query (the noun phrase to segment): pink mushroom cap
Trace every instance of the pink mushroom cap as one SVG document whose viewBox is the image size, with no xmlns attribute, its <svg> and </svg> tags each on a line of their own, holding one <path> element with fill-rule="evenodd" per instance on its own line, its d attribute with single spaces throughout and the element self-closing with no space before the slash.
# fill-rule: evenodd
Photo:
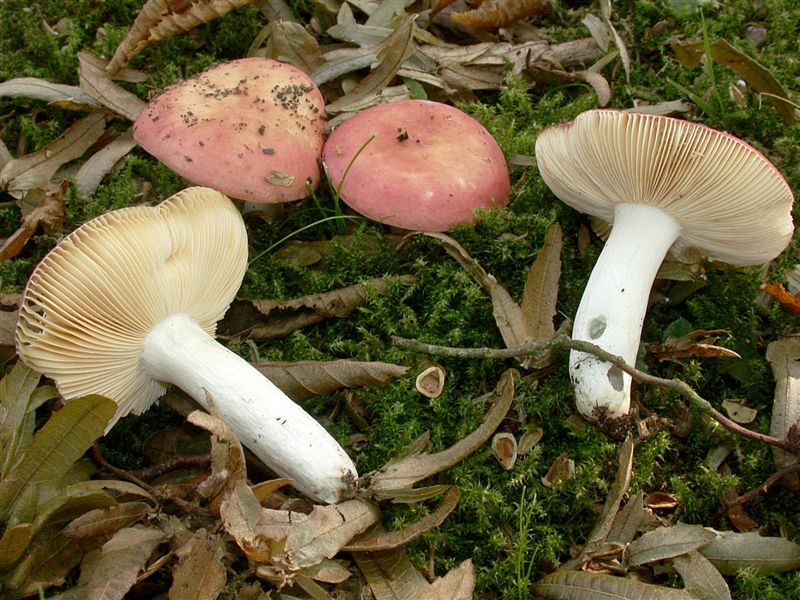
<svg viewBox="0 0 800 600">
<path fill-rule="evenodd" d="M 169 88 L 147 105 L 135 122 L 133 132 L 134 138 L 144 149 L 190 182 L 213 188 L 234 198 L 264 203 L 275 203 L 305 198 L 319 183 L 319 159 L 324 141 L 325 118 L 323 97 L 311 79 L 299 69 L 289 64 L 265 58 L 246 58 L 217 65 Z"/>
<path fill-rule="evenodd" d="M 371 107 L 353 116 L 334 130 L 323 148 L 323 163 L 333 185 L 337 188 L 343 201 L 356 211 L 373 220 L 410 230 L 445 231 L 460 223 L 475 222 L 475 208 L 505 205 L 510 192 L 509 174 L 503 154 L 493 137 L 478 121 L 458 109 L 442 103 L 419 100 L 404 100 Z"/>
</svg>

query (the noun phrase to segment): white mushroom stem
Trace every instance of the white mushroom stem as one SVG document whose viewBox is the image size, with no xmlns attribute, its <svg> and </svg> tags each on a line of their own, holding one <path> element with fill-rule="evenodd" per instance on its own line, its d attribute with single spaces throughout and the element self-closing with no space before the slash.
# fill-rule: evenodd
<svg viewBox="0 0 800 600">
<path fill-rule="evenodd" d="M 667 252 L 678 237 L 681 229 L 677 221 L 664 211 L 648 205 L 623 203 L 616 205 L 611 233 L 591 274 L 575 317 L 573 328 L 574 339 L 592 342 L 607 351 L 624 359 L 627 364 L 635 365 L 639 342 L 650 291 L 657 272 Z M 629 410 L 631 377 L 618 368 L 589 354 L 573 351 L 570 355 L 570 375 L 574 386 L 577 408 L 586 417 L 594 420 L 626 416 Z"/>
<path fill-rule="evenodd" d="M 295 487 L 314 500 L 332 504 L 341 499 L 342 492 L 353 485 L 357 476 L 356 468 L 347 454 L 329 433 L 311 416 L 246 361 L 214 340 L 188 315 L 179 312 L 163 320 L 148 334 L 141 357 L 141 365 L 153 379 L 175 385 L 189 394 L 205 408 L 209 408 L 206 393 L 210 396 L 224 420 L 238 436 L 241 442 L 279 475 L 292 479 Z"/>
</svg>

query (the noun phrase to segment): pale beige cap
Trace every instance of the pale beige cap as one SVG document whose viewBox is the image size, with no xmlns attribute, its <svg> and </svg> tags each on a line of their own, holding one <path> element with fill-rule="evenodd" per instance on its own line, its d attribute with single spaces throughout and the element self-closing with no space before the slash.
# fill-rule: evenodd
<svg viewBox="0 0 800 600">
<path fill-rule="evenodd" d="M 144 374 L 138 362 L 148 332 L 170 314 L 186 313 L 213 337 L 217 321 L 222 318 L 239 287 L 247 267 L 248 250 L 246 232 L 240 213 L 226 196 L 209 188 L 193 187 L 182 191 L 154 207 L 132 207 L 110 212 L 91 220 L 64 238 L 38 265 L 31 276 L 22 297 L 16 335 L 17 350 L 24 363 L 53 379 L 65 400 L 96 393 L 110 398 L 120 405 L 115 420 L 131 412 L 139 415 L 164 393 L 167 387 Z"/>
<path fill-rule="evenodd" d="M 794 198 L 789 185 L 773 165 L 757 150 L 734 136 L 702 125 L 678 119 L 650 114 L 598 109 L 584 112 L 572 122 L 546 128 L 536 140 L 536 156 L 540 174 L 552 191 L 565 203 L 580 211 L 612 223 L 615 205 L 619 203 L 637 203 L 655 206 L 670 214 L 680 225 L 682 233 L 670 251 L 675 256 L 685 256 L 693 249 L 712 259 L 740 265 L 765 263 L 778 255 L 790 242 L 793 230 L 791 211 Z"/>
</svg>

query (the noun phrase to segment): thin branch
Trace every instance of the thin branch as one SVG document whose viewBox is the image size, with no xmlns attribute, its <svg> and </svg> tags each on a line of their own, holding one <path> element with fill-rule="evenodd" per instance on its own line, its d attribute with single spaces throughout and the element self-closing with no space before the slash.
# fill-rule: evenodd
<svg viewBox="0 0 800 600">
<path fill-rule="evenodd" d="M 619 368 L 631 376 L 636 381 L 673 391 L 685 397 L 693 405 L 709 415 L 726 428 L 745 437 L 772 445 L 795 454 L 798 450 L 785 440 L 759 433 L 743 427 L 714 408 L 710 402 L 701 396 L 690 386 L 682 380 L 660 378 L 641 371 L 627 364 L 622 358 L 607 351 L 592 343 L 580 340 L 574 340 L 565 335 L 558 335 L 548 342 L 529 342 L 513 348 L 500 349 L 486 348 L 456 348 L 424 343 L 409 339 L 394 336 L 390 339 L 398 347 L 440 356 L 483 359 L 504 359 L 539 355 L 551 349 L 567 349 L 591 354 Z"/>
<path fill-rule="evenodd" d="M 725 503 L 727 508 L 738 505 L 742 505 L 751 499 L 759 495 L 767 492 L 770 487 L 784 478 L 793 473 L 800 471 L 800 460 L 785 467 L 774 473 L 759 486 L 745 493 L 740 495 L 735 499 Z"/>
</svg>

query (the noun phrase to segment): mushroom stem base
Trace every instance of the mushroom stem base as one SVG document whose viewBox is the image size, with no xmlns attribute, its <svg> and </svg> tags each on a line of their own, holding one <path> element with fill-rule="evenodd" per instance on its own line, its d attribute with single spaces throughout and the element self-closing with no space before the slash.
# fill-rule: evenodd
<svg viewBox="0 0 800 600">
<path fill-rule="evenodd" d="M 665 212 L 652 206 L 624 203 L 616 206 L 612 231 L 590 276 L 574 320 L 573 339 L 591 342 L 635 365 L 649 294 L 656 274 L 667 252 L 682 231 L 677 221 Z M 630 405 L 631 377 L 618 368 L 589 354 L 574 351 L 570 352 L 570 373 L 579 412 L 592 420 L 616 419 L 627 415 Z"/>
<path fill-rule="evenodd" d="M 208 410 L 210 399 L 243 444 L 279 475 L 292 479 L 295 487 L 314 500 L 329 503 L 338 502 L 346 490 L 353 488 L 357 475 L 356 468 L 344 450 L 318 422 L 246 361 L 214 340 L 189 315 L 178 313 L 164 319 L 147 336 L 141 359 L 143 367 L 152 378 L 181 388 Z"/>
</svg>

